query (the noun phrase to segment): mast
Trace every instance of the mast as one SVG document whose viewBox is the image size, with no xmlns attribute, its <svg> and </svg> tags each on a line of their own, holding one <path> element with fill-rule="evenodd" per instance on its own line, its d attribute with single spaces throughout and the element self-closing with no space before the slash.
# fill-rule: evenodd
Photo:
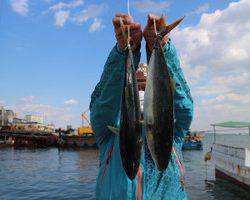
<svg viewBox="0 0 250 200">
<path fill-rule="evenodd" d="M 5 116 L 4 111 L 4 107 L 2 106 L 1 120 L 1 126 L 4 126 L 4 114 Z"/>
</svg>

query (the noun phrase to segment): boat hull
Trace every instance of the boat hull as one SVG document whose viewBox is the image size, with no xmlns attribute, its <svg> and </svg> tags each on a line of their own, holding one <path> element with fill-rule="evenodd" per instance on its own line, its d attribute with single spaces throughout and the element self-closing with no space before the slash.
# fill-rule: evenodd
<svg viewBox="0 0 250 200">
<path fill-rule="evenodd" d="M 62 136 L 58 143 L 60 147 L 97 147 L 96 142 L 96 140 L 94 136 L 69 136 L 65 135 L 63 136 Z"/>
<path fill-rule="evenodd" d="M 217 166 L 215 166 L 215 175 L 216 179 L 223 179 L 231 182 L 245 189 L 250 190 L 250 180 L 233 174 Z"/>
<path fill-rule="evenodd" d="M 212 158 L 215 165 L 215 174 L 216 178 L 220 178 L 223 179 L 228 180 L 244 188 L 249 190 L 250 188 L 250 150 L 246 148 L 233 147 L 231 146 L 219 144 L 214 144 L 213 147 L 212 154 Z"/>
<path fill-rule="evenodd" d="M 198 141 L 194 142 L 185 142 L 183 145 L 182 149 L 185 150 L 203 150 L 203 145 L 202 141 Z"/>
</svg>

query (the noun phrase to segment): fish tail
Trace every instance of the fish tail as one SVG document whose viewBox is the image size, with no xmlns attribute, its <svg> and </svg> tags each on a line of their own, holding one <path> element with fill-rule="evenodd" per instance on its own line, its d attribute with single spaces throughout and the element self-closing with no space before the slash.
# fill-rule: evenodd
<svg viewBox="0 0 250 200">
<path fill-rule="evenodd" d="M 171 24 L 165 27 L 163 31 L 158 35 L 161 37 L 163 37 L 176 27 L 176 26 L 180 24 L 180 22 L 186 17 L 184 16 L 180 18 L 175 21 Z"/>
</svg>

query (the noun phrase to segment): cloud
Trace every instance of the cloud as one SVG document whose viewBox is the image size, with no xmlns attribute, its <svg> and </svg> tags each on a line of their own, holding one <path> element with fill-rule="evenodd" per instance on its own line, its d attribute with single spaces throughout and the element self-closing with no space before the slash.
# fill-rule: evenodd
<svg viewBox="0 0 250 200">
<path fill-rule="evenodd" d="M 74 24 L 81 25 L 85 23 L 89 20 L 93 19 L 93 23 L 91 24 L 89 28 L 89 32 L 99 31 L 100 30 L 104 28 L 104 26 L 100 17 L 107 9 L 109 7 L 105 4 L 91 4 L 80 9 L 74 9 L 84 5 L 84 1 L 82 0 L 76 0 L 67 3 L 61 2 L 55 4 L 49 7 L 49 9 L 43 12 L 45 14 L 51 12 L 54 14 L 55 21 L 55 25 L 58 27 L 63 27 L 67 21 Z"/>
<path fill-rule="evenodd" d="M 56 12 L 54 16 L 55 18 L 55 25 L 58 27 L 63 27 L 67 20 L 69 19 L 70 13 L 69 11 L 59 11 L 57 12 Z"/>
<path fill-rule="evenodd" d="M 24 16 L 28 14 L 29 10 L 29 0 L 10 0 L 10 4 L 13 11 L 19 14 Z"/>
<path fill-rule="evenodd" d="M 76 127 L 80 125 L 80 112 L 77 108 L 77 111 L 72 109 L 67 106 L 69 105 L 63 106 L 54 106 L 49 104 L 39 103 L 38 104 L 39 99 L 36 98 L 31 96 L 27 96 L 29 97 L 25 97 L 21 98 L 19 102 L 13 105 L 8 105 L 4 107 L 7 109 L 11 109 L 16 113 L 17 113 L 18 117 L 22 118 L 27 114 L 33 114 L 38 115 L 45 116 L 46 122 L 47 123 L 54 123 L 57 127 L 61 126 L 62 127 L 66 125 L 67 124 L 71 124 L 75 126 Z M 78 102 L 74 100 L 65 101 L 65 102 L 72 103 Z M 34 102 L 34 99 L 36 99 L 36 102 Z"/>
<path fill-rule="evenodd" d="M 69 123 L 73 120 L 74 120 L 76 116 L 72 114 L 64 114 L 63 116 L 62 114 L 62 118 L 61 116 L 62 120 L 63 120 L 67 123 Z"/>
<path fill-rule="evenodd" d="M 77 13 L 75 17 L 72 18 L 72 21 L 77 22 L 75 23 L 81 24 L 85 23 L 87 21 L 92 18 L 96 18 L 103 14 L 107 9 L 107 5 L 105 4 L 96 5 L 98 4 L 91 4 L 93 5 L 89 5 L 86 9 L 84 9 L 79 13 Z"/>
<path fill-rule="evenodd" d="M 69 105 L 75 105 L 79 103 L 78 101 L 73 99 L 69 99 L 69 100 L 64 101 L 64 104 Z"/>
<path fill-rule="evenodd" d="M 153 12 L 157 13 L 161 13 L 162 12 L 168 8 L 170 4 L 169 1 L 158 1 L 146 0 L 144 1 L 138 1 L 134 2 L 134 5 L 136 9 L 140 12 L 145 13 Z"/>
<path fill-rule="evenodd" d="M 60 2 L 59 3 L 52 5 L 54 6 L 49 7 L 49 10 L 56 11 L 63 9 L 67 9 L 74 8 L 78 7 L 84 4 L 84 1 L 82 0 L 75 0 L 77 1 L 68 2 L 70 3 Z"/>
<path fill-rule="evenodd" d="M 250 20 L 248 16 L 250 8 L 250 1 L 245 0 L 231 3 L 223 10 L 217 10 L 212 13 L 202 14 L 201 18 L 198 24 L 173 31 L 172 36 L 175 44 L 180 53 L 181 60 L 187 80 L 191 85 L 191 89 L 195 102 L 195 118 L 193 126 L 199 128 L 209 128 L 209 124 L 219 121 L 236 120 L 249 120 L 250 116 L 249 101 L 250 92 L 249 88 L 250 82 L 250 74 L 249 70 L 250 56 Z"/>
<path fill-rule="evenodd" d="M 98 31 L 104 28 L 104 25 L 102 25 L 102 20 L 101 20 L 97 18 L 95 18 L 93 22 L 90 26 L 89 28 L 89 32 L 93 32 Z"/>
<path fill-rule="evenodd" d="M 198 7 L 193 11 L 188 14 L 191 15 L 198 14 L 196 15 L 201 14 L 205 12 L 208 11 L 209 7 L 209 4 L 207 3 L 205 3 L 203 4 Z"/>
<path fill-rule="evenodd" d="M 27 104 L 28 103 L 30 103 L 34 101 L 35 97 L 36 96 L 31 95 L 29 96 L 20 98 L 20 100 Z"/>
</svg>

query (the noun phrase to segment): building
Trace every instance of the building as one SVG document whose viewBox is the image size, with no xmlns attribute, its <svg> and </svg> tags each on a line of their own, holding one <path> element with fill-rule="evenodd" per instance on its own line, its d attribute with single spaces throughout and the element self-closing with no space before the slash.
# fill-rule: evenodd
<svg viewBox="0 0 250 200">
<path fill-rule="evenodd" d="M 11 110 L 6 110 L 2 105 L 0 108 L 0 126 L 3 126 L 8 125 L 14 122 L 13 121 L 13 120 L 15 116 L 14 112 Z"/>
<path fill-rule="evenodd" d="M 145 64 L 139 64 L 139 66 L 136 72 L 136 76 L 137 80 L 138 88 L 139 91 L 145 91 L 146 82 L 147 74 L 147 65 Z"/>
<path fill-rule="evenodd" d="M 25 123 L 25 120 L 21 118 L 14 117 L 13 120 L 13 124 L 21 124 Z"/>
<path fill-rule="evenodd" d="M 138 85 L 139 94 L 140 106 L 141 110 L 143 110 L 144 96 L 146 84 L 147 72 L 147 65 L 145 64 L 139 64 L 139 66 L 136 72 L 137 83 Z"/>
<path fill-rule="evenodd" d="M 36 115 L 26 115 L 25 118 L 26 122 L 29 123 L 35 123 L 44 124 L 44 120 L 42 116 Z"/>
</svg>

